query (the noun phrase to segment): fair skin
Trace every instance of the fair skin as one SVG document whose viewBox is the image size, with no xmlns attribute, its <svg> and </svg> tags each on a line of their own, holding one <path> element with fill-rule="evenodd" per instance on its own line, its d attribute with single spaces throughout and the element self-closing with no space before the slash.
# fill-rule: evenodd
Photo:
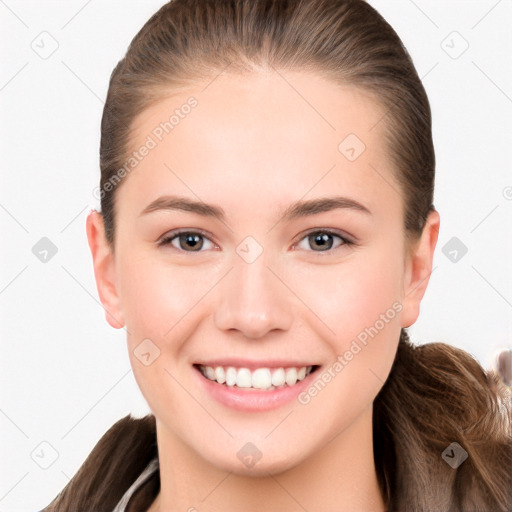
<svg viewBox="0 0 512 512">
<path fill-rule="evenodd" d="M 92 211 L 86 222 L 98 291 L 109 323 L 116 328 L 125 327 L 132 368 L 138 384 L 156 418 L 161 490 L 150 511 L 239 511 L 250 512 L 305 511 L 370 512 L 385 511 L 373 462 L 372 403 L 391 370 L 401 328 L 415 323 L 430 274 L 439 225 L 439 213 L 431 212 L 420 239 L 408 246 L 403 229 L 403 201 L 384 142 L 381 119 L 385 110 L 361 89 L 339 85 L 305 72 L 257 71 L 249 77 L 222 74 L 204 90 L 205 84 L 169 95 L 143 112 L 134 122 L 133 150 L 141 146 L 155 127 L 192 95 L 199 103 L 134 169 L 117 190 L 115 252 L 105 240 L 101 215 Z M 275 359 L 320 365 L 308 378 L 312 383 L 346 352 L 359 334 L 378 320 L 395 302 L 402 307 L 307 405 L 294 399 L 268 411 L 240 411 L 220 402 L 207 393 L 194 363 L 231 357 L 260 362 Z M 158 197 L 171 194 L 222 207 L 225 221 L 185 211 L 161 210 L 141 215 L 141 211 Z M 281 213 L 293 202 L 341 195 L 363 205 L 370 213 L 353 208 L 340 208 L 286 220 Z M 337 147 L 349 133 L 356 134 L 367 147 L 358 158 L 350 162 Z M 166 245 L 156 245 L 162 236 L 177 228 L 208 232 L 194 245 L 183 236 Z M 250 264 L 237 253 L 237 246 L 250 235 L 264 251 Z M 133 353 L 145 338 L 159 348 L 161 354 L 147 367 Z M 236 454 L 250 441 L 262 455 L 250 468 Z M 327 238 L 323 249 L 306 235 L 328 229 L 340 232 Z M 354 245 L 342 244 L 344 234 Z"/>
</svg>

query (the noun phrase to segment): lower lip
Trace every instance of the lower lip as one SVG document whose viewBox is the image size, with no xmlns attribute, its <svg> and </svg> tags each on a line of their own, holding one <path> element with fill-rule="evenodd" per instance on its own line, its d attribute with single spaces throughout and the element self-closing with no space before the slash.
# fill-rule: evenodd
<svg viewBox="0 0 512 512">
<path fill-rule="evenodd" d="M 216 400 L 222 404 L 234 410 L 248 412 L 261 412 L 275 409 L 288 403 L 293 401 L 305 389 L 309 386 L 312 379 L 316 378 L 318 370 L 312 372 L 302 380 L 291 386 L 285 386 L 271 390 L 260 390 L 252 388 L 242 388 L 220 384 L 205 377 L 198 368 L 194 367 L 198 377 L 207 392 Z"/>
</svg>

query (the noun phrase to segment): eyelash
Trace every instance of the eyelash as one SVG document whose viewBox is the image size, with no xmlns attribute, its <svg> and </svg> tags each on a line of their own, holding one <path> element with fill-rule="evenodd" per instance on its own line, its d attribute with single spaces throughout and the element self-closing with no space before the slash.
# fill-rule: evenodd
<svg viewBox="0 0 512 512">
<path fill-rule="evenodd" d="M 312 234 L 326 234 L 340 238 L 342 242 L 339 246 L 323 251 L 308 250 L 307 252 L 312 252 L 320 254 L 330 254 L 337 250 L 347 246 L 353 246 L 355 243 L 339 232 L 328 229 L 315 229 L 305 233 L 303 237 L 293 246 L 297 245 Z M 169 245 L 178 252 L 188 253 L 203 252 L 202 250 L 198 251 L 188 251 L 172 246 L 171 242 L 180 235 L 184 234 L 199 235 L 207 239 L 213 243 L 210 239 L 208 234 L 200 230 L 190 231 L 192 230 L 174 230 L 167 234 L 160 240 L 156 243 L 159 247 Z"/>
</svg>

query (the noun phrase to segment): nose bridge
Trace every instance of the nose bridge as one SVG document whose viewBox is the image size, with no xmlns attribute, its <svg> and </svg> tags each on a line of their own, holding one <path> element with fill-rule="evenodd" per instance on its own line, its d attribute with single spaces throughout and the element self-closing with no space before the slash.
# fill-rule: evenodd
<svg viewBox="0 0 512 512">
<path fill-rule="evenodd" d="M 215 313 L 215 319 L 217 327 L 225 330 L 236 329 L 249 338 L 263 337 L 268 332 L 274 329 L 288 329 L 292 319 L 292 315 L 287 293 L 284 286 L 274 273 L 279 274 L 272 266 L 267 254 L 261 246 L 257 247 L 253 240 L 246 240 L 237 246 L 237 252 L 234 256 L 232 269 L 223 284 L 220 303 Z"/>
</svg>

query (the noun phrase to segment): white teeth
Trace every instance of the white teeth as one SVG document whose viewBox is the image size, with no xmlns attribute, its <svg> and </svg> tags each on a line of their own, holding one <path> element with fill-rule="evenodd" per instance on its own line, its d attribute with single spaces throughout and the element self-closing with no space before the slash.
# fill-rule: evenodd
<svg viewBox="0 0 512 512">
<path fill-rule="evenodd" d="M 252 383 L 251 373 L 249 369 L 245 368 L 240 368 L 237 373 L 236 382 L 237 387 L 247 388 L 251 387 Z"/>
<path fill-rule="evenodd" d="M 280 369 L 275 370 L 272 375 L 272 385 L 275 386 L 281 386 L 285 384 L 285 372 L 283 368 L 278 368 Z"/>
<path fill-rule="evenodd" d="M 226 371 L 226 385 L 229 386 L 234 386 L 236 382 L 237 374 L 237 370 L 233 367 L 228 367 Z"/>
<path fill-rule="evenodd" d="M 286 372 L 286 382 L 289 386 L 293 386 L 297 381 L 297 372 L 296 368 L 288 368 Z"/>
<path fill-rule="evenodd" d="M 226 383 L 226 376 L 225 372 L 223 368 L 219 366 L 215 368 L 215 379 L 218 383 L 223 384 L 225 381 Z"/>
<path fill-rule="evenodd" d="M 225 384 L 230 387 L 235 386 L 242 388 L 251 388 L 269 390 L 286 385 L 291 386 L 295 385 L 297 381 L 303 380 L 312 371 L 312 366 L 296 368 L 295 367 L 270 369 L 268 368 L 259 368 L 251 372 L 248 368 L 223 367 L 219 366 L 214 368 L 209 366 L 200 366 L 201 371 L 205 377 L 220 384 Z"/>
<path fill-rule="evenodd" d="M 268 368 L 259 368 L 252 373 L 252 387 L 260 389 L 267 389 L 272 386 L 271 373 Z"/>
</svg>

